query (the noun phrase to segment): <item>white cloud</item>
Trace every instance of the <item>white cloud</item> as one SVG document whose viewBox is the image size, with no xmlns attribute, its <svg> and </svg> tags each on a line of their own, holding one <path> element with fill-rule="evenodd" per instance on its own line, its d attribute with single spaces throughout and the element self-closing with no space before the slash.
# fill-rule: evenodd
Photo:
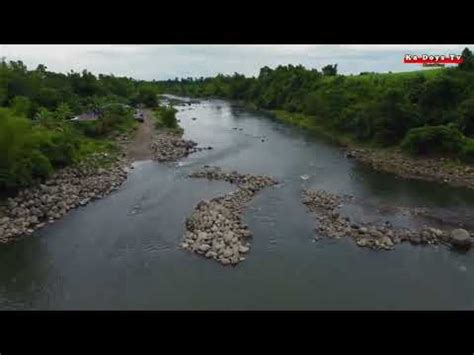
<svg viewBox="0 0 474 355">
<path fill-rule="evenodd" d="M 473 45 L 0 45 L 0 57 L 4 56 L 9 60 L 21 60 L 32 69 L 39 64 L 45 64 L 50 70 L 62 72 L 88 70 L 96 74 L 101 73 L 129 76 L 139 79 L 156 80 L 178 77 L 186 77 L 213 76 L 219 73 L 230 74 L 237 72 L 247 75 L 257 75 L 260 68 L 264 66 L 274 67 L 278 65 L 301 64 L 310 68 L 319 68 L 323 65 L 337 63 L 340 72 L 346 74 L 352 73 L 357 74 L 361 71 L 405 71 L 419 69 L 419 66 L 402 64 L 404 53 L 430 53 L 435 54 L 460 53 L 464 47 Z"/>
</svg>

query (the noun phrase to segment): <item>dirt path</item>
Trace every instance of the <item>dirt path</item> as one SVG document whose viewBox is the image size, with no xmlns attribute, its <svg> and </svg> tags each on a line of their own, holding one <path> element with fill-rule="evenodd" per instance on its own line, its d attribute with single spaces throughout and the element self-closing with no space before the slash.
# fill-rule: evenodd
<svg viewBox="0 0 474 355">
<path fill-rule="evenodd" d="M 153 140 L 154 135 L 153 114 L 150 110 L 141 110 L 144 114 L 144 122 L 140 123 L 140 125 L 136 132 L 132 142 L 128 146 L 126 150 L 127 157 L 133 161 L 146 160 L 152 159 L 152 151 L 150 146 Z"/>
</svg>

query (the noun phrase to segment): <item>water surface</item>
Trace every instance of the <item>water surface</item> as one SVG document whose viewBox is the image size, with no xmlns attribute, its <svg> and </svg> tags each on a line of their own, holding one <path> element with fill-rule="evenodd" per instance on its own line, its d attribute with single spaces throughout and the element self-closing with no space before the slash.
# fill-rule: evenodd
<svg viewBox="0 0 474 355">
<path fill-rule="evenodd" d="M 301 203 L 301 189 L 316 188 L 340 194 L 353 194 L 358 202 L 345 210 L 354 219 L 379 221 L 390 220 L 401 225 L 418 225 L 425 222 L 391 211 L 391 206 L 426 207 L 455 224 L 469 225 L 474 209 L 474 192 L 425 182 L 403 180 L 387 174 L 379 173 L 345 158 L 341 150 L 296 128 L 282 125 L 259 113 L 249 111 L 221 100 L 206 100 L 179 108 L 178 118 L 185 131 L 185 137 L 215 148 L 194 154 L 177 164 L 159 164 L 151 161 L 137 162 L 128 179 L 118 192 L 71 212 L 61 220 L 16 243 L 0 247 L 0 309 L 222 309 L 226 310 L 263 309 L 474 309 L 474 259 L 472 253 L 460 254 L 445 247 L 398 245 L 394 251 L 376 251 L 357 247 L 351 239 L 327 240 L 314 241 L 314 219 Z M 233 269 L 179 249 L 185 221 L 199 200 L 212 198 L 236 189 L 229 183 L 186 178 L 187 173 L 205 164 L 246 173 L 273 175 L 283 183 L 279 186 L 265 189 L 251 202 L 244 217 L 253 233 L 252 247 L 247 259 Z M 377 212 L 382 205 L 387 212 Z M 306 173 L 308 180 L 300 179 Z"/>
</svg>

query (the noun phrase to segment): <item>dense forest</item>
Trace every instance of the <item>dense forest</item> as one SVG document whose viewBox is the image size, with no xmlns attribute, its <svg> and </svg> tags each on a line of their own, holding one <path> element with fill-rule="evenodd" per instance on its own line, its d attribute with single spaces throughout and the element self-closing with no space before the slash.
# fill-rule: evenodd
<svg viewBox="0 0 474 355">
<path fill-rule="evenodd" d="M 231 76 L 219 75 L 213 78 L 171 80 L 159 82 L 161 90 L 175 94 L 201 97 L 219 97 L 242 101 L 255 108 L 274 111 L 280 118 L 312 128 L 322 129 L 347 136 L 355 142 L 383 147 L 400 147 L 412 154 L 446 155 L 456 161 L 474 162 L 474 60 L 471 52 L 467 47 L 463 52 L 464 63 L 452 68 L 432 69 L 417 72 L 381 74 L 369 73 L 348 76 L 338 75 L 337 64 L 324 66 L 321 71 L 291 65 L 274 68 L 263 67 L 256 78 L 249 78 L 237 73 Z"/>
<path fill-rule="evenodd" d="M 48 71 L 44 65 L 39 65 L 35 70 L 30 70 L 20 61 L 12 61 L 6 62 L 4 58 L 0 64 L 0 194 L 25 186 L 49 176 L 54 170 L 82 160 L 94 152 L 113 149 L 112 141 L 108 139 L 114 133 L 131 129 L 135 124 L 130 106 L 141 102 L 152 107 L 157 105 L 156 86 L 151 83 L 107 75 L 94 75 L 86 70 L 81 73 L 71 72 L 64 74 Z M 74 122 L 70 120 L 73 116 L 92 111 L 101 113 L 101 120 L 86 122 Z"/>
</svg>

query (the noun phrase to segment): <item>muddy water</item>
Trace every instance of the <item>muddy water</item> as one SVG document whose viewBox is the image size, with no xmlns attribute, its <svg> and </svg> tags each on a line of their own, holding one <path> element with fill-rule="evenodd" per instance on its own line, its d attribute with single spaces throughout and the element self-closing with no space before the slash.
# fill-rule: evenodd
<svg viewBox="0 0 474 355">
<path fill-rule="evenodd" d="M 428 208 L 432 217 L 429 222 L 471 226 L 474 209 L 474 192 L 425 182 L 400 180 L 390 175 L 378 173 L 347 159 L 338 148 L 297 129 L 277 123 L 260 113 L 255 113 L 219 100 L 208 100 L 179 107 L 178 117 L 185 130 L 185 137 L 215 148 L 194 154 L 177 164 L 159 164 L 149 161 L 137 162 L 128 179 L 118 192 L 72 212 L 63 219 L 30 237 L 0 248 L 0 309 L 470 309 L 474 308 L 474 258 L 472 253 L 460 254 L 444 247 L 399 245 L 392 251 L 375 251 L 357 247 L 351 240 L 314 240 L 314 220 L 301 203 L 301 189 L 311 187 L 337 193 L 354 195 L 356 203 L 345 207 L 345 212 L 355 220 L 390 221 L 396 225 L 421 225 L 428 221 L 403 213 L 406 208 L 421 207 Z M 266 189 L 251 203 L 244 217 L 253 233 L 252 248 L 247 260 L 232 269 L 177 248 L 184 231 L 184 222 L 200 199 L 208 199 L 236 189 L 228 183 L 185 178 L 188 172 L 204 164 L 215 165 L 241 172 L 272 175 L 283 182 L 279 186 Z"/>
</svg>

